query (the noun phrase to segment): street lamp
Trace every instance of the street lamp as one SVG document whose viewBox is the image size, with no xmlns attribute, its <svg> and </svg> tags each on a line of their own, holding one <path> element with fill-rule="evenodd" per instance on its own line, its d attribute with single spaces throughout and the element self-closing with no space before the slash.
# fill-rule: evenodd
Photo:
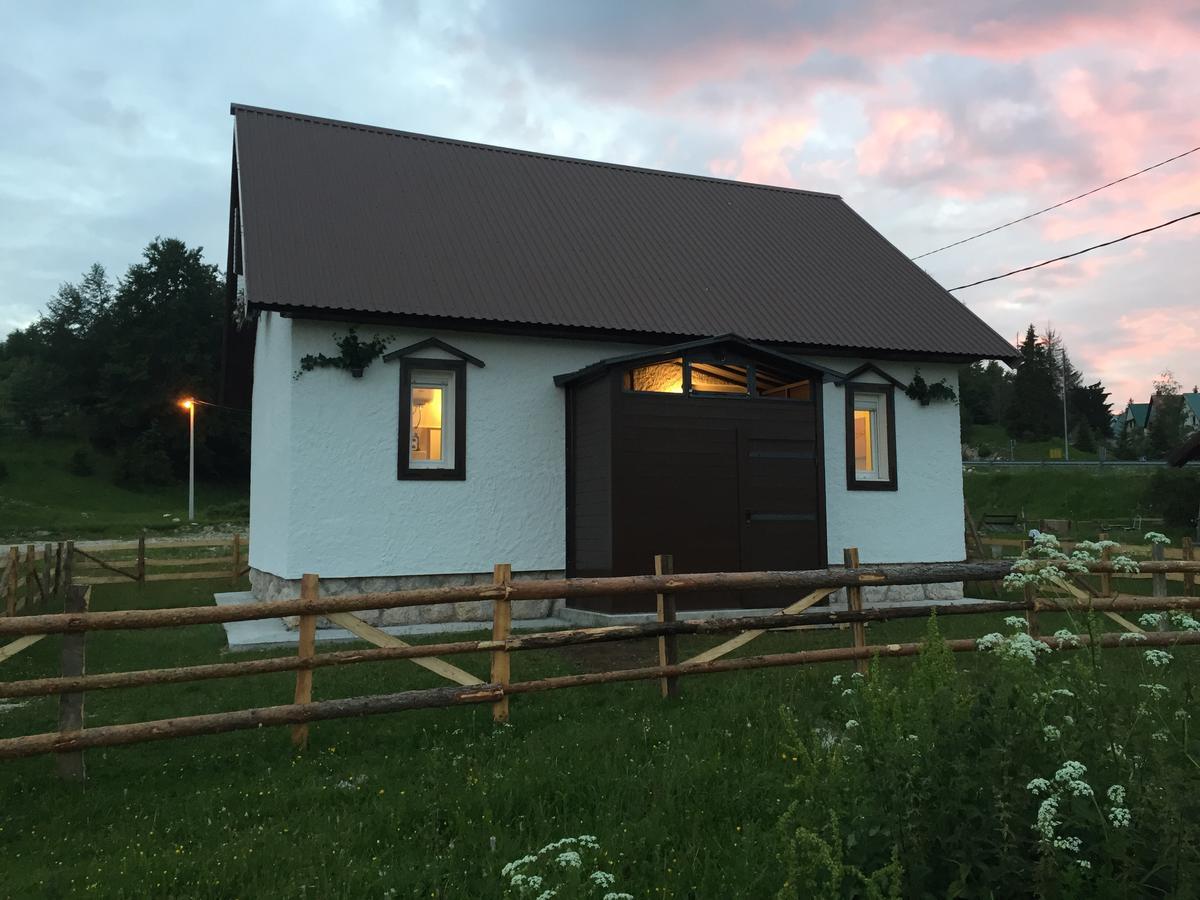
<svg viewBox="0 0 1200 900">
<path fill-rule="evenodd" d="M 180 407 L 187 410 L 189 414 L 189 475 L 188 498 L 188 522 L 193 521 L 195 517 L 194 496 L 195 450 L 194 430 L 195 422 L 195 409 L 197 402 L 192 398 L 185 398 L 179 402 Z"/>
</svg>

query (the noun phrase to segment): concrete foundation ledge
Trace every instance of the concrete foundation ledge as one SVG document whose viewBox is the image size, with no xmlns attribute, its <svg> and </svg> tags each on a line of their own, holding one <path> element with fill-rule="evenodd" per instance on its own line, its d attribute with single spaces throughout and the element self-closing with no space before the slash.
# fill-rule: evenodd
<svg viewBox="0 0 1200 900">
<path fill-rule="evenodd" d="M 320 596 L 325 597 L 468 585 L 492 584 L 492 572 L 320 579 Z M 489 623 L 492 618 L 492 601 L 483 600 L 446 604 L 361 611 L 354 614 L 369 624 L 379 627 L 468 622 Z M 298 598 L 300 591 L 300 579 L 289 579 L 251 567 L 249 574 L 253 599 L 263 601 Z M 562 608 L 563 600 L 517 600 L 512 603 L 514 620 L 552 618 Z M 562 571 L 546 570 L 514 573 L 514 578 L 521 580 L 551 580 L 565 577 Z M 320 619 L 317 627 L 333 627 L 324 619 Z M 295 627 L 295 616 L 286 620 L 289 627 Z"/>
</svg>

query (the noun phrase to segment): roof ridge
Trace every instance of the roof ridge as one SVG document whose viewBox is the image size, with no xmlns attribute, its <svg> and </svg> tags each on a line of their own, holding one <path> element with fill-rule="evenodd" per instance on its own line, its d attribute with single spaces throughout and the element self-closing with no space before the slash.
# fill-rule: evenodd
<svg viewBox="0 0 1200 900">
<path fill-rule="evenodd" d="M 595 167 L 667 177 L 729 185 L 739 187 L 845 201 L 842 196 L 838 194 L 710 176 L 553 154 L 401 130 L 237 103 L 230 103 L 230 113 L 246 112 L 393 137 L 400 137 L 475 149 Z"/>
</svg>

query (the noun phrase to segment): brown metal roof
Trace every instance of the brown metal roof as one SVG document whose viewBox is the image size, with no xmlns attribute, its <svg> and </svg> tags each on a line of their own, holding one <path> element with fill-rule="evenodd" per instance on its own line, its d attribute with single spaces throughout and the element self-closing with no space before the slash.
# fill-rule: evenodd
<svg viewBox="0 0 1200 900">
<path fill-rule="evenodd" d="M 304 313 L 421 316 L 457 321 L 581 329 L 681 338 L 736 333 L 752 340 L 815 348 L 839 348 L 980 358 L 1012 358 L 1013 347 L 910 261 L 837 196 L 551 156 L 234 105 L 247 297 L 252 305 Z"/>
</svg>

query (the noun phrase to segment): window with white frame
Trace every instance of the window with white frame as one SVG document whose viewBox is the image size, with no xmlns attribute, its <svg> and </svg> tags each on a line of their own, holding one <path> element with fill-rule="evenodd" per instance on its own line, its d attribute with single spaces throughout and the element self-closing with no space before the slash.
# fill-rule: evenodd
<svg viewBox="0 0 1200 900">
<path fill-rule="evenodd" d="M 453 361 L 405 359 L 402 366 L 401 387 L 401 444 L 399 477 L 403 479 L 461 479 L 465 477 L 464 442 L 465 371 L 463 362 Z"/>
<path fill-rule="evenodd" d="M 846 441 L 848 489 L 896 490 L 896 472 L 894 418 L 894 392 L 891 385 L 853 384 L 846 386 L 847 392 Z"/>
</svg>

